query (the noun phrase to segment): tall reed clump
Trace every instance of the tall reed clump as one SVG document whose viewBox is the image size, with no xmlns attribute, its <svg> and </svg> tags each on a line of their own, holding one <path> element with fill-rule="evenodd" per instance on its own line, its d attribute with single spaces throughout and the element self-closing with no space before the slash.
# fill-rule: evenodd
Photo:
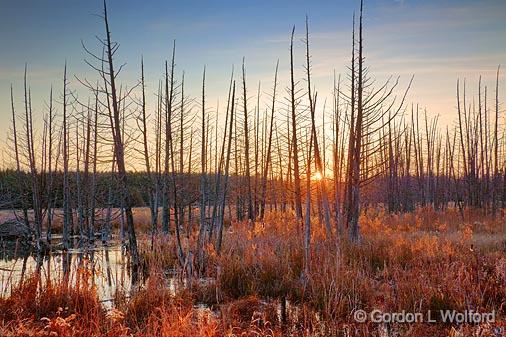
<svg viewBox="0 0 506 337">
<path fill-rule="evenodd" d="M 161 310 L 166 312 L 174 309 L 191 311 L 192 305 L 192 299 L 186 291 L 177 292 L 176 289 L 171 288 L 161 272 L 153 270 L 147 280 L 145 285 L 133 293 L 131 299 L 122 306 L 118 308 L 124 312 L 124 324 L 134 331 L 140 332 L 144 330 L 156 314 Z"/>
<path fill-rule="evenodd" d="M 152 269 L 157 270 L 161 269 L 166 270 L 176 270 L 180 265 L 176 251 L 177 247 L 176 242 L 168 234 L 158 234 L 152 238 L 145 235 L 140 235 L 139 246 L 139 252 L 140 258 L 144 267 L 148 271 Z M 193 237 L 185 241 L 186 245 L 193 243 Z"/>
<path fill-rule="evenodd" d="M 13 287 L 9 298 L 0 298 L 0 319 L 1 323 L 0 335 L 11 336 L 21 336 L 26 329 L 27 336 L 31 334 L 43 336 L 46 332 L 49 337 L 53 331 L 57 336 L 85 336 L 99 334 L 101 327 L 101 321 L 104 317 L 105 313 L 98 299 L 95 287 L 90 281 L 90 275 L 88 271 L 83 269 L 78 269 L 75 273 L 57 281 L 51 280 L 41 280 L 40 274 L 33 274 Z"/>
<path fill-rule="evenodd" d="M 255 295 L 265 298 L 274 298 L 286 297 L 296 299 L 301 297 L 301 289 L 299 280 L 303 267 L 303 253 L 300 249 L 303 240 L 291 232 L 296 225 L 278 222 L 271 218 L 262 223 L 254 223 L 250 228 L 246 223 L 240 222 L 232 225 L 227 235 L 223 250 L 219 256 L 210 249 L 208 265 L 217 283 L 222 300 L 232 300 L 246 296 Z"/>
</svg>

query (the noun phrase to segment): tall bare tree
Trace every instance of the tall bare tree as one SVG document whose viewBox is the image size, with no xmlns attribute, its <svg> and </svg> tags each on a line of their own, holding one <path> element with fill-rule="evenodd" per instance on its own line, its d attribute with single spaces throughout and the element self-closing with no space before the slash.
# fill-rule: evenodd
<svg viewBox="0 0 506 337">
<path fill-rule="evenodd" d="M 294 187 L 294 197 L 296 217 L 300 220 L 302 219 L 301 185 L 299 167 L 298 149 L 296 107 L 296 92 L 294 74 L 293 47 L 293 42 L 295 31 L 295 25 L 292 30 L 290 42 L 290 92 L 291 116 L 291 157 L 293 163 Z"/>
<path fill-rule="evenodd" d="M 267 142 L 266 157 L 263 170 L 262 179 L 261 191 L 260 214 L 260 219 L 263 219 L 265 211 L 266 204 L 267 186 L 267 181 L 269 168 L 271 164 L 272 158 L 272 143 L 274 123 L 275 108 L 276 98 L 277 82 L 279 63 L 279 59 L 276 64 L 274 79 L 271 110 L 269 125 L 268 139 Z"/>
</svg>

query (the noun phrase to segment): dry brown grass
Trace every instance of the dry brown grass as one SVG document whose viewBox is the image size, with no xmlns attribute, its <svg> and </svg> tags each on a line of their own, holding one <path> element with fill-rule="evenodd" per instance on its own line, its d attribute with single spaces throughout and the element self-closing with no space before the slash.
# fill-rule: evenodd
<svg viewBox="0 0 506 337">
<path fill-rule="evenodd" d="M 263 223 L 252 224 L 235 222 L 226 228 L 223 251 L 219 256 L 210 244 L 206 249 L 206 276 L 215 282 L 192 282 L 192 288 L 182 288 L 174 294 L 167 289 L 164 271 L 178 265 L 173 236 L 158 236 L 152 251 L 146 235 L 143 240 L 141 251 L 149 276 L 144 286 L 134 293 L 130 300 L 117 300 L 117 308 L 106 313 L 99 304 L 95 289 L 86 282 L 86 273 L 80 272 L 80 282 L 46 284 L 41 288 L 38 278 L 32 277 L 16 287 L 8 298 L 0 299 L 1 336 L 49 336 L 53 331 L 58 336 L 279 336 L 283 335 L 302 336 L 493 336 L 493 329 L 505 327 L 506 299 L 506 232 L 504 220 L 467 210 L 463 219 L 453 209 L 442 212 L 425 209 L 402 215 L 390 215 L 379 209 L 370 209 L 361 216 L 362 241 L 360 245 L 351 245 L 344 237 L 337 245 L 336 240 L 326 240 L 323 226 L 313 218 L 313 229 L 310 274 L 303 278 L 303 246 L 301 225 L 289 215 L 269 213 Z M 453 325 L 440 323 L 392 324 L 354 323 L 352 314 L 357 308 L 368 311 L 379 309 L 385 312 L 424 312 L 428 310 L 453 309 L 460 311 L 471 309 L 482 312 L 495 310 L 497 322 L 493 325 Z M 278 302 L 283 298 L 289 299 L 290 312 L 286 324 L 280 322 Z M 195 235 L 183 241 L 185 247 L 195 247 Z M 211 305 L 211 310 L 194 306 L 203 302 Z"/>
<path fill-rule="evenodd" d="M 52 332 L 60 336 L 84 336 L 97 333 L 101 328 L 101 322 L 105 314 L 100 303 L 95 289 L 90 282 L 90 276 L 86 270 L 78 269 L 75 273 L 75 279 L 71 281 L 71 276 L 56 282 L 47 280 L 43 283 L 38 274 L 32 275 L 13 288 L 11 294 L 8 298 L 0 298 L 0 320 L 3 324 L 0 328 L 0 336 L 51 336 Z"/>
</svg>

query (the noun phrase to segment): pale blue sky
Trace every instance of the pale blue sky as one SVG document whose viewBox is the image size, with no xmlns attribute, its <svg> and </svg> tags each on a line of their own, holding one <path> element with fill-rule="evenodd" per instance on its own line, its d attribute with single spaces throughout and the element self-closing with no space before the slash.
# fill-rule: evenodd
<svg viewBox="0 0 506 337">
<path fill-rule="evenodd" d="M 144 55 L 149 98 L 153 101 L 158 79 L 162 76 L 164 60 L 170 57 L 172 40 L 177 39 L 177 72 L 186 71 L 188 94 L 199 95 L 199 83 L 203 66 L 208 66 L 208 105 L 215 106 L 218 99 L 225 100 L 227 83 L 232 64 L 239 68 L 242 58 L 246 57 L 249 84 L 252 96 L 260 79 L 264 90 L 270 90 L 275 62 L 280 58 L 280 77 L 284 88 L 288 65 L 288 44 L 292 25 L 296 25 L 299 39 L 303 31 L 305 14 L 309 14 L 315 82 L 320 98 L 331 94 L 333 70 L 345 74 L 350 51 L 351 20 L 357 1 L 250 0 L 234 1 L 138 1 L 108 0 L 112 37 L 121 43 L 117 63 L 127 62 L 121 81 L 132 86 L 138 78 L 140 59 Z M 419 0 L 370 0 L 365 2 L 365 35 L 366 61 L 372 75 L 382 79 L 389 75 L 400 75 L 404 86 L 413 73 L 415 78 L 408 100 L 426 107 L 433 114 L 441 114 L 443 123 L 453 121 L 455 114 L 455 81 L 459 77 L 468 79 L 471 94 L 476 91 L 478 76 L 482 74 L 485 83 L 492 88 L 497 64 L 506 65 L 506 0 Z M 85 54 L 81 46 L 81 39 L 92 49 L 97 46 L 94 35 L 103 35 L 102 21 L 93 15 L 102 11 L 100 0 L 22 0 L 14 1 L 0 0 L 0 134 L 6 134 L 10 120 L 9 86 L 14 85 L 17 109 L 21 109 L 23 66 L 28 62 L 30 84 L 32 88 L 36 116 L 40 122 L 51 84 L 60 92 L 63 63 L 67 60 L 70 74 L 92 79 L 97 78 L 83 62 Z M 304 49 L 298 38 L 297 53 L 298 76 L 302 77 Z M 71 85 L 76 89 L 83 88 L 72 78 Z M 501 84 L 504 88 L 506 76 L 502 75 Z"/>
</svg>

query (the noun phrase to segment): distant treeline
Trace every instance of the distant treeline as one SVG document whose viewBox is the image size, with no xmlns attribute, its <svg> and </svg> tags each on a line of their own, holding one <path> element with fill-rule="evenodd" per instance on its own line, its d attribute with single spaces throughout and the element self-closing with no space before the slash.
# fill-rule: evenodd
<svg viewBox="0 0 506 337">
<path fill-rule="evenodd" d="M 0 209 L 20 209 L 24 206 L 33 209 L 32 187 L 30 183 L 30 174 L 25 172 L 20 172 L 20 177 L 15 170 L 6 169 L 8 170 L 0 170 Z M 96 208 L 101 208 L 110 207 L 117 208 L 121 207 L 121 202 L 122 196 L 118 192 L 120 190 L 116 174 L 111 172 L 102 172 L 96 173 L 95 192 Z M 144 172 L 130 172 L 128 174 L 132 197 L 134 207 L 141 207 L 149 205 L 149 191 L 147 186 L 150 182 L 149 176 Z M 178 183 L 180 190 L 178 194 L 179 201 L 184 204 L 190 204 L 196 202 L 199 197 L 199 175 L 186 173 L 181 176 L 177 175 L 177 180 L 184 181 L 184 184 Z M 53 181 L 52 188 L 54 198 L 52 204 L 54 208 L 63 208 L 63 171 L 52 172 L 52 177 Z M 70 195 L 73 196 L 74 202 L 77 203 L 78 189 L 82 190 L 82 186 L 78 186 L 78 181 L 82 180 L 83 172 L 79 173 L 80 177 L 77 172 L 69 172 Z M 39 175 L 39 180 L 42 185 L 39 190 L 45 190 L 48 179 L 47 174 L 44 176 Z M 45 193 L 41 197 L 43 204 L 47 204 L 47 197 Z M 19 193 L 20 190 L 24 192 Z"/>
<path fill-rule="evenodd" d="M 492 209 L 492 181 L 485 179 L 474 179 L 471 185 L 475 187 L 468 196 L 469 179 L 442 176 L 422 177 L 408 175 L 394 178 L 389 176 L 380 176 L 364 188 L 363 202 L 365 206 L 384 206 L 389 212 L 411 212 L 417 207 L 429 206 L 442 210 L 449 207 L 458 207 L 462 209 L 471 206 Z M 30 174 L 25 172 L 18 173 L 14 170 L 0 170 L 0 209 L 5 210 L 33 208 L 32 188 L 30 182 Z M 94 201 L 96 208 L 122 208 L 122 201 L 117 176 L 114 172 L 101 172 L 96 174 Z M 198 206 L 200 195 L 200 173 L 176 173 L 175 178 L 177 204 L 184 207 L 191 206 Z M 133 207 L 149 207 L 150 177 L 146 172 L 129 172 L 128 176 L 132 195 Z M 285 182 L 277 180 L 268 181 L 270 195 L 266 196 L 267 207 L 274 210 L 294 209 L 292 197 L 283 192 L 292 188 Z M 226 204 L 233 204 L 238 218 L 244 218 L 245 200 L 243 193 L 244 176 L 230 176 L 231 192 Z M 82 185 L 83 173 L 69 172 L 69 184 L 72 208 L 77 209 L 79 193 L 85 193 Z M 54 198 L 50 201 L 53 208 L 63 208 L 63 173 L 59 171 L 52 173 L 53 185 L 52 189 Z M 506 207 L 506 191 L 503 187 L 504 177 L 500 176 L 495 187 L 495 203 L 497 207 Z M 208 188 L 205 198 L 211 203 L 215 203 L 214 196 L 216 174 L 207 174 Z M 261 198 L 260 189 L 254 187 L 252 196 L 254 208 L 257 208 Z M 39 175 L 38 179 L 42 184 L 39 189 L 44 191 L 48 177 Z M 40 199 L 44 205 L 48 205 L 47 194 L 41 194 Z M 252 186 L 257 187 L 262 182 L 252 177 Z M 330 179 L 326 183 L 330 189 L 334 184 Z M 338 186 L 344 186 L 344 182 L 338 182 Z"/>
</svg>

